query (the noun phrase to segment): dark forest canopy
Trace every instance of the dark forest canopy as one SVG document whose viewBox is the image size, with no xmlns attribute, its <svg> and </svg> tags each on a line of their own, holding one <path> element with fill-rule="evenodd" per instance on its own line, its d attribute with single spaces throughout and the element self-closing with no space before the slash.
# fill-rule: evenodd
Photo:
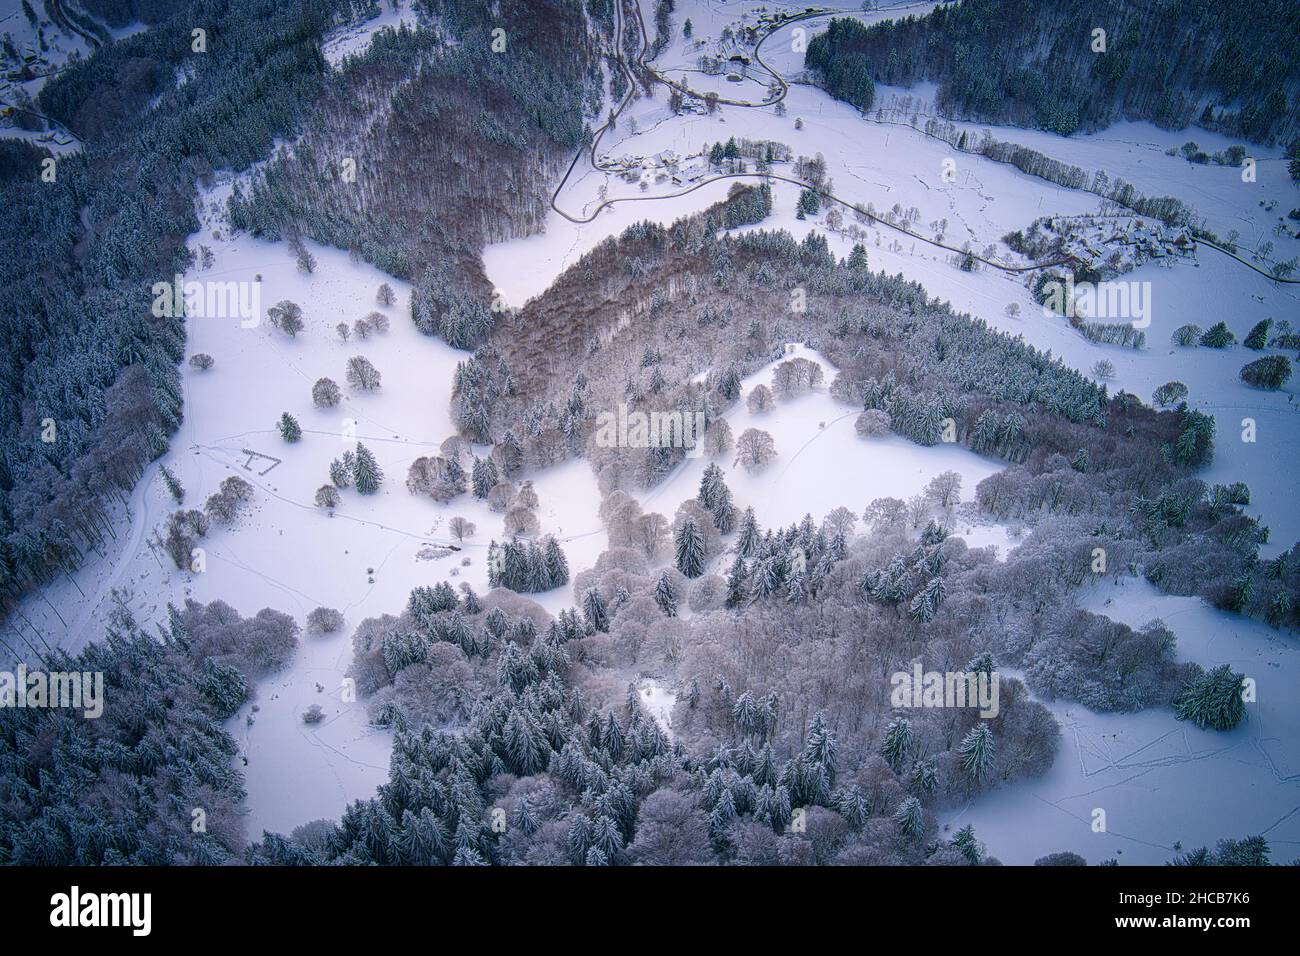
<svg viewBox="0 0 1300 956">
<path fill-rule="evenodd" d="M 939 83 L 938 106 L 953 117 L 1029 126 L 1064 134 L 1097 129 L 1123 119 L 1146 119 L 1168 129 L 1194 124 L 1261 143 L 1288 141 L 1300 132 L 1300 7 L 1291 0 L 1265 0 L 1245 10 L 1232 0 L 1157 0 L 1147 3 L 1111 0 L 965 0 L 939 7 L 923 18 L 910 17 L 866 27 L 854 20 L 838 19 L 809 43 L 805 64 L 818 72 L 830 93 L 866 110 L 872 104 L 872 82 L 906 87 L 925 80 Z M 1105 52 L 1094 51 L 1096 29 L 1105 30 Z"/>
<path fill-rule="evenodd" d="M 491 320 L 483 305 L 492 297 L 478 257 L 483 244 L 537 231 L 545 215 L 550 186 L 561 161 L 589 135 L 583 121 L 585 96 L 594 93 L 592 49 L 578 4 L 569 0 L 508 0 L 493 13 L 479 4 L 434 3 L 437 26 L 378 35 L 365 53 L 348 59 L 315 108 L 294 153 L 278 157 L 247 191 L 237 190 L 230 203 L 231 226 L 275 239 L 298 233 L 355 253 L 391 274 L 418 284 L 414 318 L 423 332 L 439 334 L 461 348 L 479 341 Z M 508 55 L 492 53 L 492 32 L 498 22 L 510 23 Z M 356 183 L 345 182 L 337 171 L 345 158 L 356 157 Z"/>
<path fill-rule="evenodd" d="M 42 660 L 49 670 L 103 673 L 103 715 L 94 719 L 64 708 L 0 708 L 0 863 L 23 865 L 214 865 L 234 862 L 243 845 L 243 773 L 234 765 L 238 746 L 222 725 L 248 698 L 256 678 L 285 664 L 297 644 L 298 625 L 290 616 L 267 608 L 245 619 L 221 601 L 203 605 L 189 601 L 182 610 L 169 606 L 167 623 L 152 635 L 124 613 L 115 613 L 104 638 L 74 657 L 56 651 Z"/>
</svg>

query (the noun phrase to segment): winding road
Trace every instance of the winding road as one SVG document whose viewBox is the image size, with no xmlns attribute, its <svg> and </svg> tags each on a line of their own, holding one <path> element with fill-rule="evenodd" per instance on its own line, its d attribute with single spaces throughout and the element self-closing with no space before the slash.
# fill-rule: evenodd
<svg viewBox="0 0 1300 956">
<path fill-rule="evenodd" d="M 678 198 L 723 180 L 781 181 L 816 192 L 825 200 L 843 207 L 875 224 L 952 253 L 964 256 L 1007 273 L 1016 274 L 1066 264 L 1072 260 L 1067 258 L 1021 266 L 1011 266 L 921 235 L 872 214 L 862 206 L 820 189 L 812 183 L 798 178 L 771 173 L 721 173 L 703 180 L 688 188 L 664 195 L 623 197 L 603 200 L 586 217 L 569 213 L 559 205 L 559 199 L 583 155 L 587 155 L 593 170 L 611 174 L 616 168 L 599 160 L 596 150 L 603 135 L 616 124 L 617 119 L 635 97 L 637 80 L 619 45 L 615 46 L 615 57 L 628 82 L 628 91 L 620 103 L 612 109 L 608 120 L 595 132 L 589 145 L 578 149 L 551 197 L 550 207 L 566 220 L 578 225 L 590 224 L 605 209 L 621 203 L 650 202 Z M 845 11 L 804 12 L 774 25 L 759 40 L 755 47 L 755 61 L 781 86 L 778 95 L 760 103 L 719 98 L 717 103 L 745 108 L 760 108 L 774 106 L 785 98 L 790 88 L 787 79 L 760 58 L 761 45 L 777 31 L 796 22 L 843 15 Z M 635 63 L 662 83 L 691 97 L 704 98 L 688 87 L 670 79 L 646 61 L 649 39 L 640 5 L 635 3 L 641 42 Z M 621 37 L 624 29 L 622 3 L 615 3 L 615 37 Z"/>
<path fill-rule="evenodd" d="M 615 2 L 614 55 L 628 83 L 628 91 L 619 104 L 612 109 L 608 120 L 595 132 L 589 145 L 578 149 L 551 197 L 550 207 L 564 219 L 577 225 L 590 224 L 605 209 L 622 203 L 651 202 L 678 198 L 723 180 L 752 180 L 785 182 L 817 193 L 822 199 L 845 208 L 873 224 L 1009 274 L 1021 274 L 1069 264 L 1075 261 L 1071 256 L 1020 266 L 1009 265 L 922 235 L 868 212 L 863 206 L 821 189 L 812 183 L 798 178 L 771 173 L 720 173 L 679 191 L 662 195 L 622 197 L 602 200 L 588 216 L 574 215 L 560 207 L 559 199 L 583 155 L 587 153 L 592 169 L 608 174 L 615 172 L 617 168 L 598 160 L 597 148 L 602 136 L 616 124 L 617 119 L 636 96 L 637 78 L 625 58 L 619 38 L 624 35 L 623 3 Z M 772 25 L 758 40 L 754 49 L 754 60 L 780 87 L 777 95 L 762 102 L 754 102 L 717 98 L 716 103 L 744 108 L 772 107 L 784 100 L 789 91 L 789 81 L 760 57 L 763 44 L 778 31 L 794 23 L 851 14 L 844 10 L 814 11 L 793 16 Z M 635 64 L 654 76 L 656 80 L 686 95 L 701 99 L 705 97 L 681 83 L 675 81 L 646 61 L 650 44 L 639 0 L 632 0 L 635 7 L 641 41 Z M 1276 276 L 1257 267 L 1213 243 L 1197 238 L 1196 242 L 1212 246 L 1274 282 L 1300 285 L 1300 280 Z"/>
</svg>

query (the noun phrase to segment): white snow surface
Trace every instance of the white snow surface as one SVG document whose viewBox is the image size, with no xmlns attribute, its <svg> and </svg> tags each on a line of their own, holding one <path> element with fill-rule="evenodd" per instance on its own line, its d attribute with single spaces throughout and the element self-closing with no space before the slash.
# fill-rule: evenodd
<svg viewBox="0 0 1300 956">
<path fill-rule="evenodd" d="M 641 681 L 638 688 L 638 693 L 641 706 L 659 725 L 669 739 L 673 737 L 671 717 L 676 701 L 675 692 L 661 681 L 653 678 L 646 678 Z"/>
<path fill-rule="evenodd" d="M 383 29 L 397 30 L 403 23 L 409 28 L 414 28 L 418 19 L 416 11 L 410 6 L 398 6 L 394 2 L 370 19 L 341 26 L 328 35 L 322 43 L 322 53 L 333 68 L 339 68 L 349 56 L 362 55 L 369 47 L 375 35 Z"/>
<path fill-rule="evenodd" d="M 1177 634 L 1179 659 L 1195 661 L 1208 669 L 1226 663 L 1257 682 L 1257 702 L 1247 704 L 1247 719 L 1230 733 L 1205 730 L 1177 720 L 1170 709 L 1152 709 L 1133 714 L 1097 714 L 1075 703 L 1048 702 L 1062 727 L 1063 743 L 1050 770 L 1041 778 L 1006 785 L 941 818 L 950 831 L 970 823 L 992 854 L 1006 864 L 1029 864 L 1048 853 L 1073 850 L 1093 864 L 1113 858 L 1126 865 L 1159 865 L 1171 860 L 1177 852 L 1213 845 L 1218 839 L 1262 835 L 1271 843 L 1273 863 L 1285 863 L 1300 856 L 1300 752 L 1295 735 L 1300 723 L 1300 653 L 1293 636 L 1280 635 L 1261 623 L 1214 609 L 1198 598 L 1167 596 L 1138 578 L 1096 586 L 1081 596 L 1080 606 L 1137 628 L 1158 617 Z M 1097 809 L 1104 812 L 1104 830 L 1094 829 Z"/>
</svg>

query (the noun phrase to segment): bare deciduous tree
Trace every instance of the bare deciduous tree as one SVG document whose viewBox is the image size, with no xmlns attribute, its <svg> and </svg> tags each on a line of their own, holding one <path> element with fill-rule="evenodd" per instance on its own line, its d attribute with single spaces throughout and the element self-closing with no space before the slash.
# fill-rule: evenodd
<svg viewBox="0 0 1300 956">
<path fill-rule="evenodd" d="M 509 504 L 515 493 L 515 486 L 509 482 L 500 482 L 489 491 L 487 499 L 489 507 L 493 512 L 504 513 L 509 509 Z"/>
<path fill-rule="evenodd" d="M 751 414 L 761 414 L 771 409 L 773 404 L 773 398 L 771 390 L 765 385 L 759 384 L 752 389 L 746 399 L 747 408 Z"/>
<path fill-rule="evenodd" d="M 855 430 L 860 437 L 881 437 L 887 435 L 891 429 L 891 420 L 888 413 L 880 409 L 867 409 L 858 415 L 855 421 Z"/>
<path fill-rule="evenodd" d="M 718 418 L 710 422 L 705 431 L 704 442 L 705 453 L 711 457 L 720 457 L 729 453 L 734 446 L 734 440 L 730 426 L 724 419 Z"/>
<path fill-rule="evenodd" d="M 292 337 L 304 328 L 303 312 L 300 306 L 289 300 L 282 300 L 268 310 L 267 314 L 271 324 Z"/>
<path fill-rule="evenodd" d="M 381 386 L 381 376 L 378 370 L 363 356 L 354 356 L 348 360 L 346 375 L 348 383 L 353 387 L 365 390 L 372 390 Z"/>
<path fill-rule="evenodd" d="M 505 532 L 510 535 L 534 535 L 540 530 L 540 524 L 537 517 L 531 510 L 524 508 L 512 508 L 506 514 L 504 524 Z"/>
<path fill-rule="evenodd" d="M 771 461 L 777 454 L 774 441 L 768 432 L 750 427 L 741 435 L 737 442 L 737 455 L 736 462 L 751 472 L 758 471 Z"/>
<path fill-rule="evenodd" d="M 961 477 L 957 472 L 949 470 L 938 475 L 928 483 L 925 494 L 945 509 L 950 509 L 960 500 L 961 484 Z"/>
<path fill-rule="evenodd" d="M 338 385 L 331 379 L 327 377 L 322 377 L 315 382 L 312 389 L 312 395 L 313 403 L 319 407 L 335 407 L 341 399 L 341 391 Z"/>
<path fill-rule="evenodd" d="M 455 516 L 448 522 L 448 528 L 451 534 L 455 537 L 457 541 L 462 541 L 466 538 L 474 535 L 476 531 L 476 525 L 465 518 L 460 516 Z"/>
</svg>

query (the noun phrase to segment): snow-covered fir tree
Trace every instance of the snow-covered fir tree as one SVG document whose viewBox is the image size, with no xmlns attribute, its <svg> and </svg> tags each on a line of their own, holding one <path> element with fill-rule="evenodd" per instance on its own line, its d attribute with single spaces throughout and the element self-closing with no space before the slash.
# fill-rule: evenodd
<svg viewBox="0 0 1300 956">
<path fill-rule="evenodd" d="M 665 615 L 674 618 L 677 614 L 677 597 L 667 573 L 665 571 L 660 577 L 655 587 L 654 598 Z"/>
<path fill-rule="evenodd" d="M 606 604 L 598 589 L 594 588 L 589 588 L 583 593 L 582 610 L 588 626 L 593 630 L 599 632 L 606 632 L 609 628 L 609 617 Z"/>
<path fill-rule="evenodd" d="M 283 440 L 289 443 L 293 443 L 299 441 L 302 435 L 301 427 L 296 419 L 290 413 L 284 412 L 278 422 L 278 429 Z"/>
<path fill-rule="evenodd" d="M 705 546 L 703 537 L 693 519 L 687 518 L 675 533 L 675 565 L 682 574 L 689 578 L 695 578 L 703 574 L 705 561 Z"/>
<path fill-rule="evenodd" d="M 371 452 L 359 441 L 356 448 L 353 470 L 353 479 L 358 492 L 364 495 L 374 494 L 379 489 L 384 477 L 382 470 Z"/>
<path fill-rule="evenodd" d="M 490 459 L 483 459 L 475 458 L 471 470 L 471 478 L 474 496 L 480 499 L 486 499 L 490 491 L 499 481 L 498 473 L 495 463 Z"/>
<path fill-rule="evenodd" d="M 991 774 L 995 758 L 995 744 L 991 729 L 986 721 L 981 721 L 964 736 L 957 749 L 962 759 L 962 765 L 975 783 L 983 783 Z"/>
</svg>

